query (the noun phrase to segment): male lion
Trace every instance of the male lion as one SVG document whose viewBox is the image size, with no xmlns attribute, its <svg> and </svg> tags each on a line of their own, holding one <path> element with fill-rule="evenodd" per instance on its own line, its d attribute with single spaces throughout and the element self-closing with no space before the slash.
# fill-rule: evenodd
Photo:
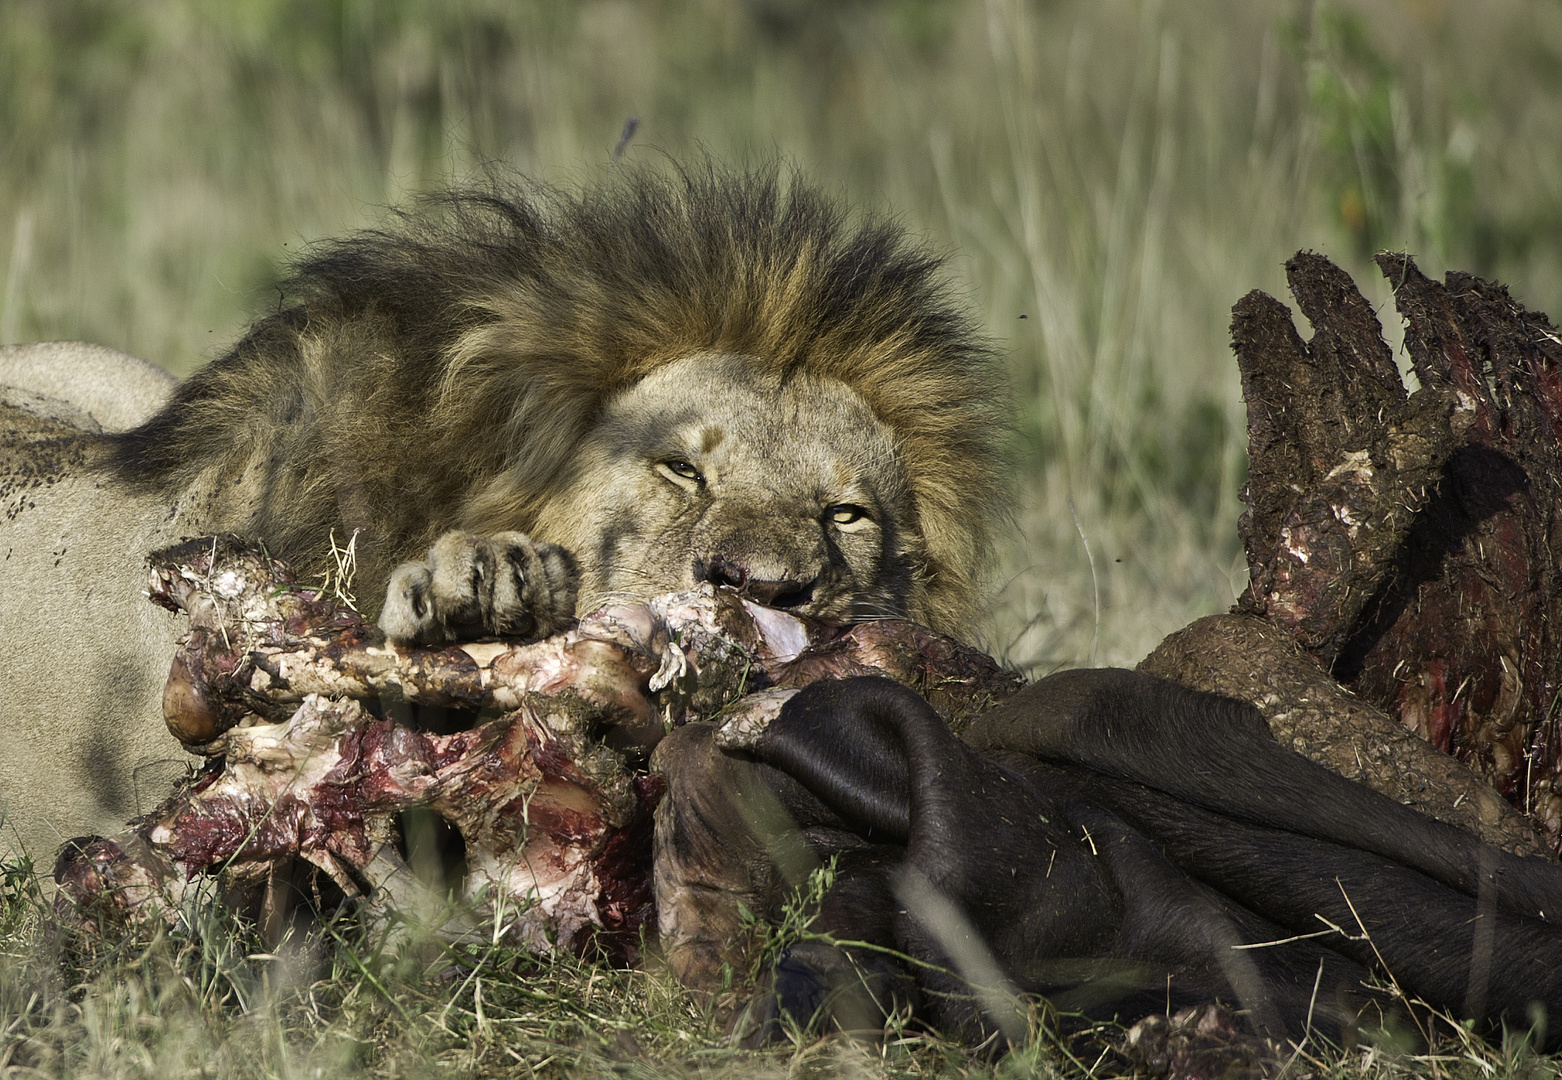
<svg viewBox="0 0 1562 1080">
<path fill-rule="evenodd" d="M 153 417 L 128 431 L 101 431 L 37 384 L 1 399 L 0 713 L 7 732 L 0 755 L 5 847 L 44 860 L 65 837 L 112 830 L 159 799 L 182 762 L 161 721 L 160 695 L 179 625 L 142 598 L 145 553 L 184 536 L 229 531 L 262 539 L 274 553 L 319 569 L 333 545 L 357 537 L 359 593 L 389 592 L 379 618 L 392 638 L 433 642 L 486 633 L 539 637 L 612 594 L 655 594 L 710 580 L 735 586 L 767 604 L 838 620 L 901 616 L 961 634 L 1004 495 L 1000 457 L 1006 416 L 1001 365 L 937 278 L 939 261 L 882 220 L 853 224 L 820 193 L 769 171 L 739 176 L 712 169 L 670 177 L 635 172 L 581 195 L 496 189 L 434 197 L 380 229 L 318 247 L 281 286 L 281 299 L 223 356 L 190 378 Z"/>
</svg>

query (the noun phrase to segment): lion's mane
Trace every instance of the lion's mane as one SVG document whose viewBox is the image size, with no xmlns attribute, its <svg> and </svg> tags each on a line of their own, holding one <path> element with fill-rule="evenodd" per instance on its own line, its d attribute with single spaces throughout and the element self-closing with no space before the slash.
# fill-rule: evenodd
<svg viewBox="0 0 1562 1080">
<path fill-rule="evenodd" d="M 966 627 L 1007 495 L 1003 457 L 1009 420 L 1002 364 L 940 278 L 940 259 L 883 219 L 851 220 L 833 200 L 775 168 L 734 174 L 710 165 L 672 174 L 622 169 L 606 186 L 577 194 L 500 185 L 427 197 L 388 226 L 313 248 L 281 285 L 276 312 L 257 321 L 232 350 L 185 382 L 167 407 L 140 427 L 113 437 L 108 467 L 138 487 L 242 502 L 252 529 L 285 555 L 307 560 L 353 529 L 364 529 L 366 577 L 378 579 L 447 528 L 532 530 L 539 507 L 571 475 L 573 449 L 608 397 L 670 361 L 703 351 L 741 354 L 775 375 L 807 372 L 849 384 L 895 433 L 912 484 L 922 553 L 909 616 L 955 633 Z"/>
</svg>

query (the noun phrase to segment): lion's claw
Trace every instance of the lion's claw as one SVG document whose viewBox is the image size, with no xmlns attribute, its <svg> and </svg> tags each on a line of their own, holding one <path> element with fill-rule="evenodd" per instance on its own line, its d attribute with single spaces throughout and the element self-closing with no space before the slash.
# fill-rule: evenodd
<svg viewBox="0 0 1562 1080">
<path fill-rule="evenodd" d="M 391 575 L 379 624 L 392 641 L 432 645 L 484 637 L 540 639 L 563 629 L 573 617 L 579 577 L 570 554 L 556 545 L 535 542 L 520 532 L 503 532 L 484 537 L 453 530 L 437 539 L 422 562 L 403 562 Z"/>
</svg>

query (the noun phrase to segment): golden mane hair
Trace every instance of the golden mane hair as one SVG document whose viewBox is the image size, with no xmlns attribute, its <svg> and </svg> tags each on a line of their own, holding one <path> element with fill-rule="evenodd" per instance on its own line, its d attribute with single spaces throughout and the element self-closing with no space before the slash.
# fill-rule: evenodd
<svg viewBox="0 0 1562 1080">
<path fill-rule="evenodd" d="M 277 310 L 259 319 L 230 351 L 182 383 L 170 404 L 140 428 L 112 437 L 108 467 L 125 482 L 172 496 L 199 489 L 214 508 L 210 526 L 258 535 L 280 553 L 306 563 L 357 528 L 366 578 L 381 583 L 393 563 L 416 555 L 445 529 L 534 528 L 537 510 L 570 473 L 572 449 L 608 398 L 669 361 L 701 352 L 739 353 L 771 376 L 805 372 L 846 383 L 893 429 L 914 490 L 917 534 L 924 552 L 912 617 L 944 630 L 965 629 L 1007 500 L 1005 453 L 1010 418 L 1003 365 L 939 276 L 941 260 L 883 218 L 850 221 L 839 205 L 795 177 L 784 183 L 776 168 L 740 173 L 707 166 L 668 173 L 622 169 L 606 185 L 576 194 L 499 184 L 427 197 L 379 228 L 314 247 L 281 285 Z"/>
</svg>

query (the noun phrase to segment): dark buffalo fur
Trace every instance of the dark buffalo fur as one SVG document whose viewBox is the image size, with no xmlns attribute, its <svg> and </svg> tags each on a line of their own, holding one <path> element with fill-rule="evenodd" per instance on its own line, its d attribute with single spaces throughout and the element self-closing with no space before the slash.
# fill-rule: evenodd
<svg viewBox="0 0 1562 1080">
<path fill-rule="evenodd" d="M 1092 1017 L 1125 1019 L 1214 1000 L 1242 1010 L 1262 1036 L 1301 1039 L 1308 1026 L 1338 1040 L 1395 1004 L 1367 972 L 1387 973 L 1404 993 L 1454 1017 L 1529 1026 L 1536 1005 L 1555 1015 L 1562 1004 L 1562 866 L 1510 855 L 1348 781 L 1277 745 L 1252 707 L 1124 670 L 1066 672 L 1038 682 L 956 739 L 915 693 L 879 678 L 816 684 L 793 698 L 754 748 L 796 815 L 810 815 L 790 785 L 800 784 L 819 807 L 875 846 L 844 850 L 838 894 L 824 904 L 821 927 L 903 953 L 919 963 L 894 971 L 880 954 L 807 945 L 784 957 L 773 974 L 776 1002 L 801 1020 L 832 1000 L 859 1025 L 865 1000 L 842 989 L 866 984 L 879 1002 L 913 1003 L 937 1027 L 979 1038 L 994 1026 L 993 1015 L 953 972 L 963 961 L 948 948 L 964 932 L 975 932 L 1015 986 Z M 915 880 L 952 902 L 967 926 L 936 926 L 909 886 Z"/>
</svg>

